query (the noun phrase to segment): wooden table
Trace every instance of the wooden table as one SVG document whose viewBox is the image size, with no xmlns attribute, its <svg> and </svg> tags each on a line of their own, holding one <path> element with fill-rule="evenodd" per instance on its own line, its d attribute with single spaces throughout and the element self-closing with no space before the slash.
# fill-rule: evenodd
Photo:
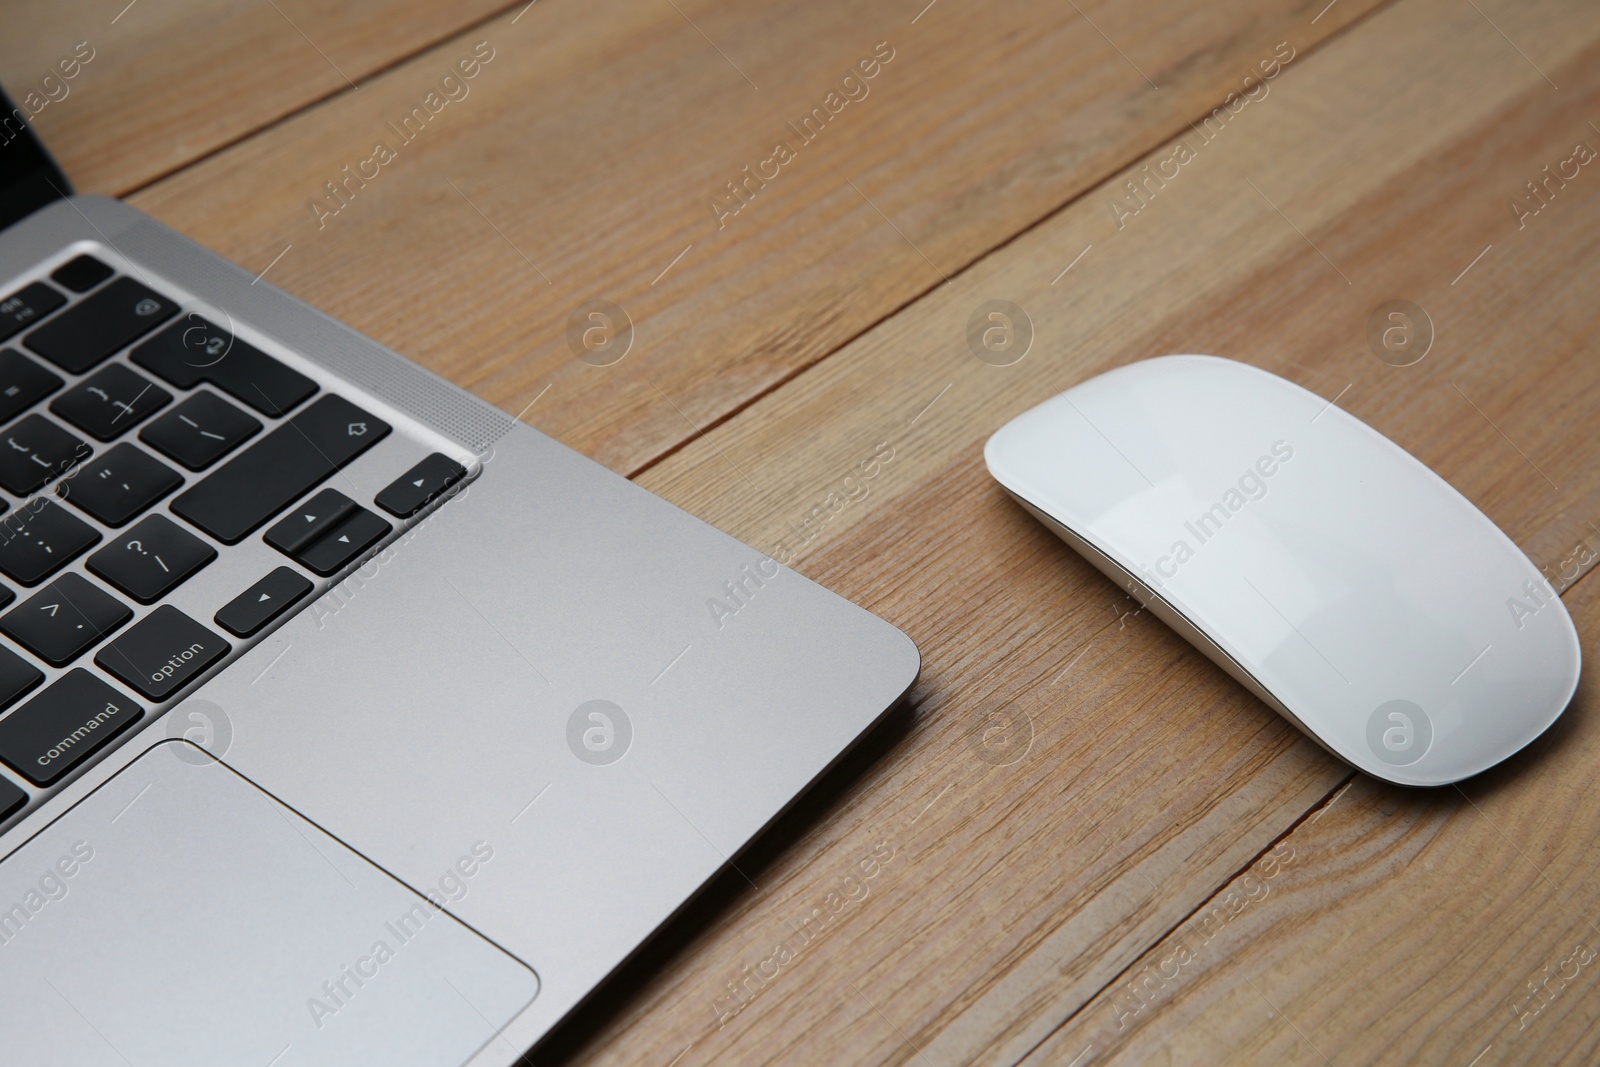
<svg viewBox="0 0 1600 1067">
<path fill-rule="evenodd" d="M 730 3 L 725 0 L 366 0 L 122 0 L 8 4 L 0 76 L 14 93 L 55 93 L 35 121 L 81 190 L 125 196 L 142 209 L 595 458 L 893 621 L 917 640 L 926 664 L 908 705 L 751 852 L 691 910 L 563 1029 L 537 1062 L 698 1064 L 1595 1063 L 1600 962 L 1600 734 L 1592 669 L 1563 720 L 1525 754 L 1455 789 L 1403 791 L 1355 774 L 1300 736 L 1009 502 L 982 468 L 981 443 L 1010 416 L 1110 366 L 1166 352 L 1213 352 L 1259 364 L 1343 405 L 1428 463 L 1494 519 L 1561 587 L 1592 660 L 1600 633 L 1600 579 L 1578 580 L 1600 556 L 1600 300 L 1600 8 L 1580 0 L 1061 0 Z M 635 331 L 627 358 L 600 368 L 574 358 L 568 319 L 594 298 L 623 307 Z M 974 356 L 967 320 L 991 299 L 1016 304 L 1032 348 L 1008 367 Z M 1420 306 L 1411 365 L 1368 343 L 1369 320 L 1396 299 Z M 790 532 L 860 461 L 878 453 L 879 473 L 805 544 Z M 796 922 L 820 908 L 832 918 L 800 953 L 776 952 Z M 42 79 L 81 45 L 93 52 L 69 82 Z"/>
</svg>

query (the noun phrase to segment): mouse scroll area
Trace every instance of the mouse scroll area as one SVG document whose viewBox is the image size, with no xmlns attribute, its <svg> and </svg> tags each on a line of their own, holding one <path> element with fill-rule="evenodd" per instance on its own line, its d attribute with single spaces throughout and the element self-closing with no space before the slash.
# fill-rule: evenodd
<svg viewBox="0 0 1600 1067">
<path fill-rule="evenodd" d="M 156 745 L 18 849 L 0 869 L 0 1026 L 7 1063 L 123 1067 L 128 1064 L 207 1065 L 457 1064 L 465 1062 L 536 996 L 540 982 L 533 971 L 192 745 L 176 740 Z"/>
<path fill-rule="evenodd" d="M 1019 416 L 990 438 L 985 455 L 994 477 L 1113 578 L 1126 573 L 1162 600 L 1169 624 L 1334 754 L 1378 778 L 1409 785 L 1443 785 L 1480 772 L 1522 749 L 1561 715 L 1575 689 L 1581 663 L 1577 635 L 1562 603 L 1531 561 L 1477 508 L 1403 449 L 1335 405 L 1263 370 L 1209 356 L 1170 356 L 1130 364 L 1092 379 Z"/>
</svg>

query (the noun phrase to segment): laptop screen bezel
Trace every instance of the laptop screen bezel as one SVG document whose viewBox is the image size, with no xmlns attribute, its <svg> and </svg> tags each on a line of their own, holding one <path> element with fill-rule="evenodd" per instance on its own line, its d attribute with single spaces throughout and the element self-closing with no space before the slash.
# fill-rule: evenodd
<svg viewBox="0 0 1600 1067">
<path fill-rule="evenodd" d="M 0 228 L 7 227 L 46 205 L 71 194 L 71 186 L 32 129 L 28 113 L 20 107 L 0 87 Z"/>
</svg>

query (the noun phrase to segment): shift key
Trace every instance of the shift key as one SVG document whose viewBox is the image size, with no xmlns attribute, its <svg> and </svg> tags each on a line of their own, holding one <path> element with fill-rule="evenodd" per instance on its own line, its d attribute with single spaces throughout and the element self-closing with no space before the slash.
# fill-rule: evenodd
<svg viewBox="0 0 1600 1067">
<path fill-rule="evenodd" d="M 392 427 L 339 396 L 327 394 L 172 501 L 170 510 L 225 544 L 235 544 L 336 471 L 342 468 L 388 434 Z"/>
</svg>

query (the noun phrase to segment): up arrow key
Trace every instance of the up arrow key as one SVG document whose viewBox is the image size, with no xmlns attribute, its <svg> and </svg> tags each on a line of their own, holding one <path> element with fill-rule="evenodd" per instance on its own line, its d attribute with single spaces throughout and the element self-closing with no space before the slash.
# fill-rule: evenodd
<svg viewBox="0 0 1600 1067">
<path fill-rule="evenodd" d="M 290 514 L 268 530 L 265 536 L 266 543 L 291 556 L 296 556 L 308 546 L 337 528 L 341 522 L 358 509 L 355 501 L 332 489 L 325 489 L 302 503 L 302 510 Z"/>
<path fill-rule="evenodd" d="M 270 594 L 263 592 L 258 599 L 258 603 L 267 601 L 271 599 Z"/>
</svg>

